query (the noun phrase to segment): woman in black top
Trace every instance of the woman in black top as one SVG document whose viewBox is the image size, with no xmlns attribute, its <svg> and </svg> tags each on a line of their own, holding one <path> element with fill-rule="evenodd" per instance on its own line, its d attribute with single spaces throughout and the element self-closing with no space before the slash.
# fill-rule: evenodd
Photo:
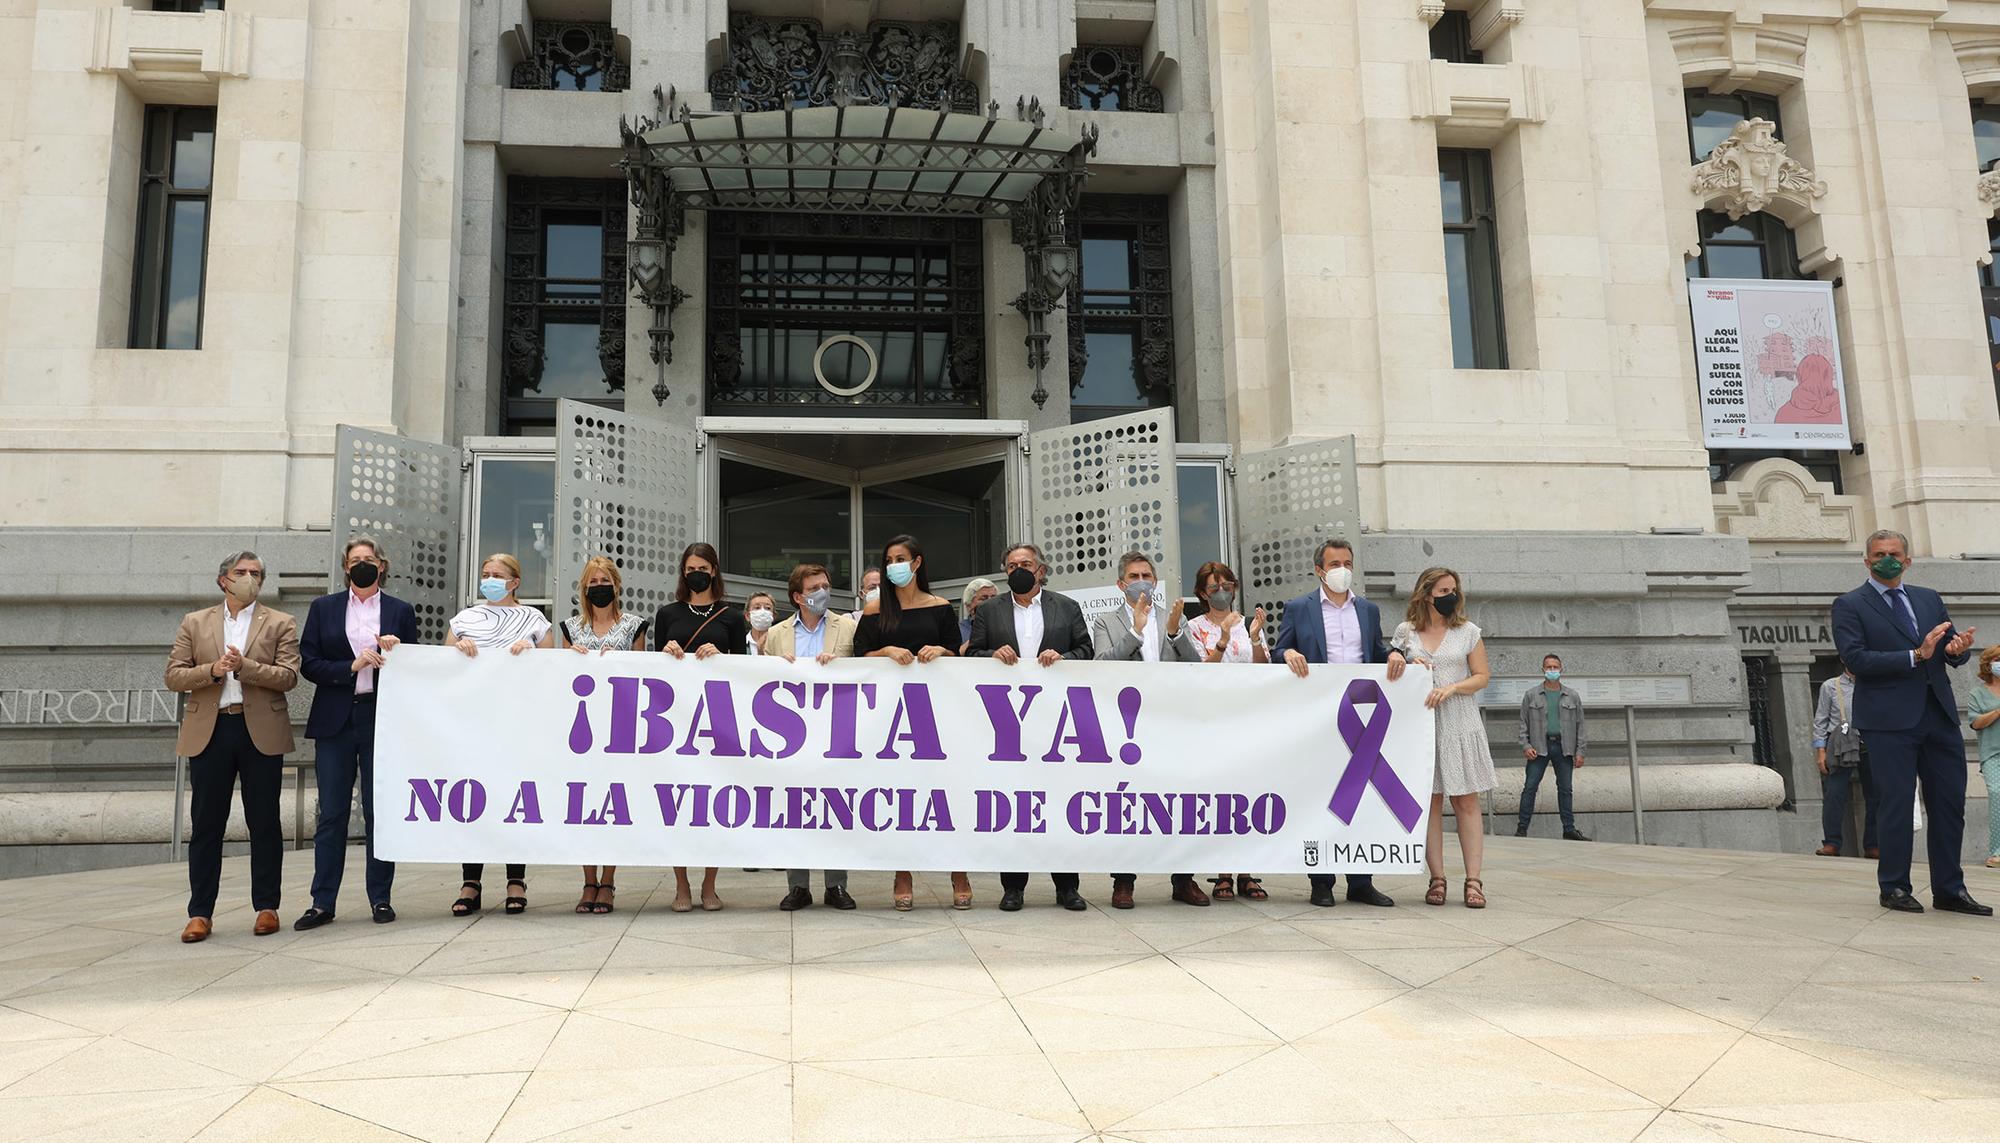
<svg viewBox="0 0 2000 1143">
<path fill-rule="evenodd" d="M 952 649 L 958 645 L 959 627 L 950 602 L 931 593 L 920 545 L 910 535 L 899 535 L 886 542 L 882 560 L 886 582 L 877 602 L 864 609 L 853 641 L 856 656 L 886 657 L 906 667 L 914 662 L 927 664 L 955 653 Z M 892 901 L 899 912 L 913 908 L 911 872 L 896 871 Z M 954 909 L 970 909 L 973 894 L 965 872 L 952 872 Z"/>
<path fill-rule="evenodd" d="M 721 577 L 719 556 L 714 546 L 698 541 L 684 549 L 674 601 L 658 609 L 653 624 L 657 649 L 678 659 L 691 650 L 698 660 L 714 655 L 741 653 L 746 644 L 746 624 L 742 611 L 725 601 L 726 589 Z M 691 912 L 693 904 L 686 866 L 675 866 L 676 892 L 671 908 L 676 912 Z M 720 911 L 724 906 L 715 888 L 717 867 L 707 867 L 699 896 L 704 911 Z"/>
</svg>

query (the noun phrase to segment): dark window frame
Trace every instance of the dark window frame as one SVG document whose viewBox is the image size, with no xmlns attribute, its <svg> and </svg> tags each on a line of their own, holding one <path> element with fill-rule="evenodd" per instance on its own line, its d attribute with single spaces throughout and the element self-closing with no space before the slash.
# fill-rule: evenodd
<svg viewBox="0 0 2000 1143">
<path fill-rule="evenodd" d="M 217 108 L 212 106 L 151 105 L 145 108 L 140 152 L 139 191 L 133 255 L 133 282 L 127 346 L 136 349 L 200 350 L 205 319 L 206 285 L 209 237 L 213 230 L 212 195 Z M 167 345 L 171 304 L 166 294 L 174 271 L 173 222 L 177 204 L 193 201 L 204 203 L 194 337 L 192 345 Z M 184 122 L 191 121 L 198 131 L 203 120 L 210 138 L 208 169 L 199 187 L 176 184 L 175 141 Z"/>
<path fill-rule="evenodd" d="M 157 12 L 165 12 L 183 14 L 199 14 L 204 11 L 225 10 L 225 0 L 152 0 L 151 10 Z"/>
<path fill-rule="evenodd" d="M 2000 220 L 1989 220 L 1987 225 L 1989 236 L 1989 262 L 1978 269 L 1983 316 L 1987 329 L 1989 345 L 1989 361 L 1992 366 L 1995 386 L 1996 404 L 2000 404 Z"/>
<path fill-rule="evenodd" d="M 984 359 L 985 323 L 982 230 L 977 218 L 710 211 L 708 215 L 706 407 L 746 414 L 837 414 L 863 408 L 886 414 L 968 417 L 983 416 L 986 401 Z M 912 347 L 910 386 L 889 387 L 884 377 L 856 397 L 841 397 L 816 384 L 809 388 L 786 384 L 782 378 L 749 376 L 757 361 L 745 359 L 746 333 L 764 329 L 766 345 L 774 345 L 776 330 L 816 325 L 824 334 L 918 331 L 922 339 L 936 333 L 945 337 L 939 375 L 924 377 L 919 349 Z M 864 280 L 880 270 L 826 268 L 774 279 L 776 255 L 890 251 L 911 256 L 911 282 Z M 744 273 L 743 254 L 761 249 L 773 256 L 772 269 Z M 945 263 L 935 284 L 924 284 L 926 262 L 942 254 Z"/>
<path fill-rule="evenodd" d="M 536 19 L 528 57 L 513 65 L 509 84 L 514 89 L 617 93 L 627 90 L 630 80 L 630 65 L 618 57 L 616 32 L 612 24 L 599 21 L 557 21 Z M 563 87 L 559 78 L 566 74 L 573 78 L 574 87 Z M 595 89 L 588 85 L 593 77 L 600 83 Z"/>
<path fill-rule="evenodd" d="M 1991 123 L 1997 128 L 1995 134 L 1989 137 L 1995 144 L 1987 150 L 1991 156 L 1980 160 L 1977 165 L 1981 173 L 2000 167 L 2000 102 L 1990 102 L 1984 99 L 1973 99 L 1971 103 L 1971 116 L 1975 125 L 1974 136 L 1976 154 L 1981 141 L 1976 126 L 1981 123 Z"/>
<path fill-rule="evenodd" d="M 1743 90 L 1727 93 L 1713 93 L 1704 88 L 1689 88 L 1684 90 L 1684 103 L 1689 151 L 1692 163 L 1700 163 L 1709 156 L 1700 149 L 1695 138 L 1695 119 L 1706 110 L 1714 110 L 1735 114 L 1739 121 L 1762 117 L 1774 124 L 1773 137 L 1781 142 L 1784 137 L 1783 125 L 1777 96 Z"/>
<path fill-rule="evenodd" d="M 1076 250 L 1078 271 L 1067 295 L 1067 339 L 1072 423 L 1173 405 L 1175 392 L 1172 262 L 1167 197 L 1156 195 L 1082 195 L 1078 209 L 1067 218 L 1067 237 Z M 1131 367 L 1138 401 L 1129 405 L 1084 405 L 1073 402 L 1089 364 L 1088 340 L 1092 333 L 1124 335 L 1131 338 L 1135 347 Z M 1085 240 L 1123 241 L 1129 245 L 1125 289 L 1093 287 L 1083 252 Z"/>
<path fill-rule="evenodd" d="M 1446 9 L 1429 31 L 1430 58 L 1454 63 L 1469 64 L 1483 64 L 1483 53 L 1472 45 L 1469 12 L 1459 9 Z"/>
<path fill-rule="evenodd" d="M 1144 63 L 1140 49 L 1132 46 L 1109 44 L 1078 44 L 1072 51 L 1065 69 L 1061 98 L 1063 106 L 1076 109 L 1144 113 L 1164 113 L 1164 93 L 1144 78 Z"/>
<path fill-rule="evenodd" d="M 1445 235 L 1462 234 L 1466 239 L 1466 294 L 1470 308 L 1471 344 L 1468 364 L 1459 361 L 1459 346 L 1453 341 L 1454 368 L 1503 370 L 1509 368 L 1497 238 L 1497 220 L 1490 150 L 1440 147 L 1438 154 L 1440 186 L 1449 178 L 1457 179 L 1463 208 L 1459 220 L 1444 217 L 1442 224 Z M 1447 257 L 1446 274 L 1452 273 Z"/>
<path fill-rule="evenodd" d="M 546 326 L 595 320 L 599 330 L 599 361 L 611 395 L 584 398 L 593 404 L 621 411 L 625 406 L 626 266 L 627 184 L 622 180 L 510 176 L 507 187 L 502 346 L 503 434 L 528 436 L 528 430 L 551 429 L 555 423 L 557 396 L 535 396 L 546 362 Z M 546 269 L 548 226 L 569 223 L 593 211 L 602 219 L 601 278 L 550 278 Z"/>
</svg>

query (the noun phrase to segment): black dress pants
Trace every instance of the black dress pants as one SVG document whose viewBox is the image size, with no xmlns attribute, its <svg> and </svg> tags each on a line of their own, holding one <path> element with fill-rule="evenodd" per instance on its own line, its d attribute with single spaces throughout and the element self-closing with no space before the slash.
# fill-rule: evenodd
<svg viewBox="0 0 2000 1143">
<path fill-rule="evenodd" d="M 252 741 L 243 715 L 219 713 L 208 746 L 189 761 L 191 830 L 188 852 L 189 917 L 212 918 L 219 888 L 220 865 L 234 787 L 240 783 L 251 848 L 251 903 L 257 910 L 276 910 L 280 903 L 283 844 L 279 814 L 283 758 L 259 752 Z"/>
<path fill-rule="evenodd" d="M 1066 891 L 1076 891 L 1079 885 L 1079 874 L 1072 873 L 1049 873 L 1054 889 L 1059 893 Z M 1003 890 L 1015 892 L 1024 891 L 1029 877 L 1029 873 L 1003 873 L 1001 877 Z"/>
</svg>

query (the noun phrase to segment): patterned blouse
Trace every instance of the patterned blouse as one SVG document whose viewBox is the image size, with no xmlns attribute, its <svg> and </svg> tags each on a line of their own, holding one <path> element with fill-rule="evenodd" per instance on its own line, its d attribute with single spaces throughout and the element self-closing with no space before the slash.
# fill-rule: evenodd
<svg viewBox="0 0 2000 1143">
<path fill-rule="evenodd" d="M 552 625 L 539 609 L 525 605 L 504 606 L 482 603 L 465 608 L 451 619 L 450 630 L 454 636 L 470 639 L 480 649 L 505 649 L 522 638 L 536 645 L 549 630 Z"/>
<path fill-rule="evenodd" d="M 624 612 L 614 626 L 602 636 L 580 615 L 571 617 L 562 624 L 563 637 L 571 645 L 591 651 L 607 650 L 630 650 L 647 624 L 642 615 Z"/>
</svg>

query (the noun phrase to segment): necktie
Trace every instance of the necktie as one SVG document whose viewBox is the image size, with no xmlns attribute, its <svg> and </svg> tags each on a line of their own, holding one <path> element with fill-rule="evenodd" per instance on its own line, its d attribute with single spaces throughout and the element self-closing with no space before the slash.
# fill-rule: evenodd
<svg viewBox="0 0 2000 1143">
<path fill-rule="evenodd" d="M 1912 639 L 1919 639 L 1918 624 L 1901 588 L 1892 588 L 1887 593 L 1894 611 Z"/>
</svg>

